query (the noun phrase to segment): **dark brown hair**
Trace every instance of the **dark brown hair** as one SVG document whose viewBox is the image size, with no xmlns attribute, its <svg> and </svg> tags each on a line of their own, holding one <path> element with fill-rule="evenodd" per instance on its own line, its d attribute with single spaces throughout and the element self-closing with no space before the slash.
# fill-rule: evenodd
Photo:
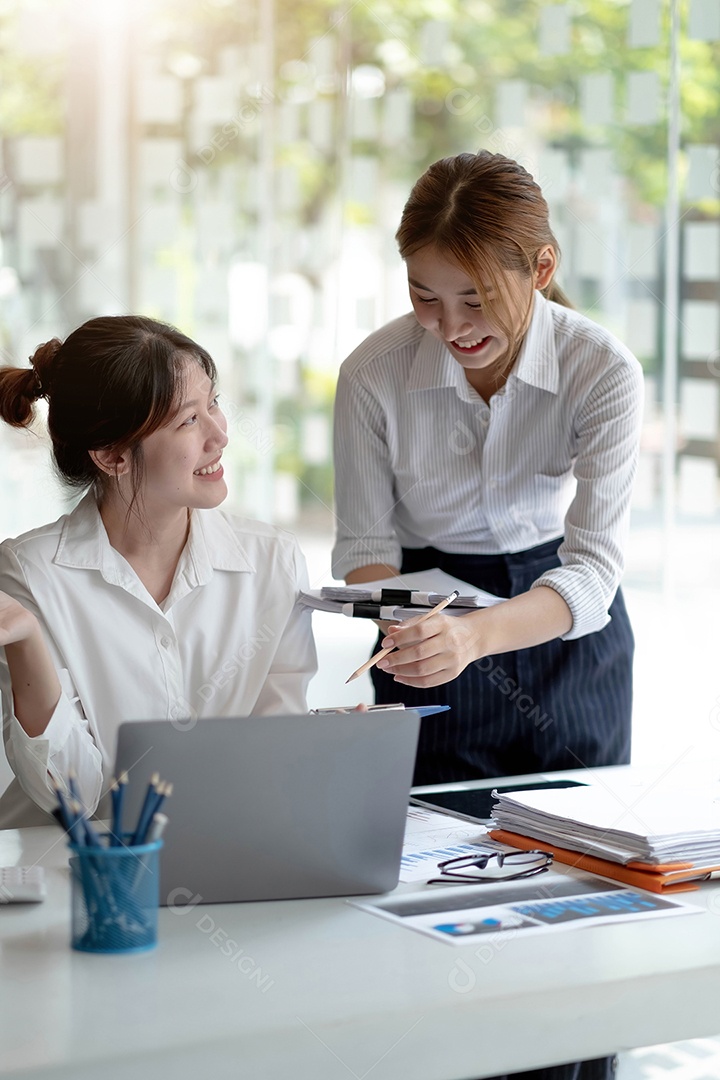
<svg viewBox="0 0 720 1080">
<path fill-rule="evenodd" d="M 404 259 L 425 247 L 435 247 L 439 253 L 455 262 L 473 282 L 483 303 L 510 342 L 512 355 L 519 342 L 511 313 L 504 302 L 504 274 L 514 271 L 531 280 L 542 248 L 551 245 L 559 262 L 559 245 L 550 227 L 548 208 L 539 186 L 522 165 L 502 155 L 482 150 L 442 159 L 431 165 L 415 184 L 405 206 L 396 236 L 400 253 Z M 569 307 L 570 303 L 553 279 L 542 293 L 548 298 Z M 528 311 L 532 299 L 528 290 Z"/>
<path fill-rule="evenodd" d="M 47 421 L 57 471 L 68 484 L 83 489 L 94 485 L 100 498 L 110 479 L 94 462 L 89 451 L 110 449 L 130 454 L 133 495 L 131 506 L 137 496 L 143 473 L 142 440 L 169 420 L 182 399 L 186 359 L 195 359 L 214 383 L 216 379 L 216 366 L 207 351 L 172 326 L 141 316 L 109 316 L 92 319 L 73 331 L 63 343 L 56 338 L 38 347 L 30 360 L 31 368 L 0 367 L 0 418 L 15 427 L 26 427 L 34 420 L 36 399 L 46 397 L 48 405 Z"/>
</svg>

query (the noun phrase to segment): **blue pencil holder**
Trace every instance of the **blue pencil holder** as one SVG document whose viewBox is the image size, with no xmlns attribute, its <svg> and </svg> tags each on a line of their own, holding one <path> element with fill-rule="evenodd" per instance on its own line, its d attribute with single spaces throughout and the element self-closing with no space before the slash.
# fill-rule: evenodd
<svg viewBox="0 0 720 1080">
<path fill-rule="evenodd" d="M 108 846 L 109 837 L 103 837 L 100 847 L 69 844 L 72 854 L 70 861 L 71 883 L 71 945 L 74 950 L 97 953 L 130 953 L 146 951 L 156 947 L 159 894 L 159 858 L 162 840 L 135 846 Z"/>
</svg>

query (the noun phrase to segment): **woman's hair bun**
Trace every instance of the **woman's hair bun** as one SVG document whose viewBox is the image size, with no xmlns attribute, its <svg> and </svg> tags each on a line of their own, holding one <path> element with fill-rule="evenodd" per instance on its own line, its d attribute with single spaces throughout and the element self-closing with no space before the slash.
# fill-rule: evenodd
<svg viewBox="0 0 720 1080">
<path fill-rule="evenodd" d="M 37 347 L 30 359 L 30 363 L 36 374 L 38 384 L 37 397 L 46 396 L 52 377 L 52 369 L 57 355 L 62 345 L 61 339 L 53 338 Z"/>
<path fill-rule="evenodd" d="M 0 419 L 15 427 L 26 427 L 32 423 L 35 415 L 35 403 L 39 397 L 47 397 L 51 383 L 54 363 L 62 344 L 59 339 L 55 338 L 40 345 L 29 359 L 31 368 L 23 368 L 8 366 L 0 367 Z"/>
</svg>

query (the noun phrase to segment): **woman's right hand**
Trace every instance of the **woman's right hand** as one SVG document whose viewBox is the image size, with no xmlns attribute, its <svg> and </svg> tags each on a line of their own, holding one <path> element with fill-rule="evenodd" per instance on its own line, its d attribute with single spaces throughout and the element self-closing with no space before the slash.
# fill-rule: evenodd
<svg viewBox="0 0 720 1080">
<path fill-rule="evenodd" d="M 17 643 L 29 639 L 36 630 L 38 625 L 35 616 L 12 597 L 0 591 L 0 646 Z"/>
</svg>

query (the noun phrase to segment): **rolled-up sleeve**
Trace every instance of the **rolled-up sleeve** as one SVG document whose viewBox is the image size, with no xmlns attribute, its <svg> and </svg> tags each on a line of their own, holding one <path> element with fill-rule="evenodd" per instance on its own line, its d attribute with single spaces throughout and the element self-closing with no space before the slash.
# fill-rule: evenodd
<svg viewBox="0 0 720 1080">
<path fill-rule="evenodd" d="M 393 515 L 396 499 L 383 411 L 379 403 L 359 381 L 341 369 L 335 403 L 334 434 L 336 539 L 332 555 L 332 573 L 338 579 L 345 578 L 350 571 L 369 564 L 384 564 L 401 567 L 401 546 L 393 528 Z"/>
<path fill-rule="evenodd" d="M 571 611 L 574 623 L 564 639 L 574 639 L 601 629 L 609 622 L 608 610 L 618 587 L 624 568 L 624 553 L 629 526 L 631 498 L 637 467 L 643 399 L 643 376 L 639 362 L 629 358 L 599 381 L 580 408 L 576 422 L 578 450 L 573 472 L 578 488 L 565 517 L 564 541 L 557 552 L 562 565 L 543 574 L 531 587 L 550 586 L 563 597 Z"/>
</svg>

